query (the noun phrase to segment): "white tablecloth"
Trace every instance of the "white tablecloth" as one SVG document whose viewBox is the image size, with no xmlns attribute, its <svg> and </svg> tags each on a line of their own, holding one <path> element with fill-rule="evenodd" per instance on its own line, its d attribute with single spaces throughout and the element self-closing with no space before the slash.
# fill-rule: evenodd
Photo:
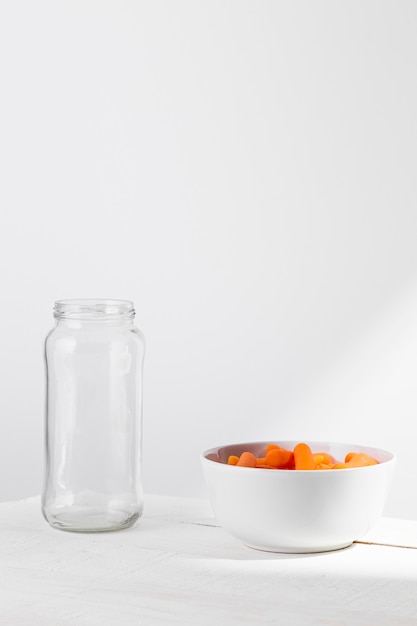
<svg viewBox="0 0 417 626">
<path fill-rule="evenodd" d="M 417 521 L 385 519 L 359 543 L 340 551 L 311 555 L 290 555 L 266 553 L 246 548 L 217 525 L 208 502 L 196 499 L 149 495 L 145 498 L 145 512 L 135 528 L 119 532 L 90 534 L 67 533 L 50 528 L 41 516 L 39 498 L 0 504 L 0 624 L 10 626 L 156 626 L 170 624 L 197 626 L 271 625 L 296 626 L 417 626 Z"/>
</svg>

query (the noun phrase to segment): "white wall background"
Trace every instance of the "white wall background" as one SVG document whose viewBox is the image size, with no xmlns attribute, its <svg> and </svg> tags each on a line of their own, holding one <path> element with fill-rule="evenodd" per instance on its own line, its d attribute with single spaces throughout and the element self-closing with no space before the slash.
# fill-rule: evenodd
<svg viewBox="0 0 417 626">
<path fill-rule="evenodd" d="M 70 297 L 133 298 L 137 309 L 137 324 L 147 337 L 144 414 L 144 483 L 148 492 L 206 497 L 198 454 L 207 447 L 233 441 L 286 438 L 343 440 L 390 448 L 398 454 L 397 473 L 385 514 L 417 519 L 415 423 L 417 419 L 417 37 L 417 4 L 412 0 L 285 0 L 61 0 L 21 0 L 0 3 L 0 247 L 2 336 L 0 358 L 0 499 L 12 499 L 40 493 L 43 467 L 43 338 L 52 325 L 53 300 Z"/>
</svg>

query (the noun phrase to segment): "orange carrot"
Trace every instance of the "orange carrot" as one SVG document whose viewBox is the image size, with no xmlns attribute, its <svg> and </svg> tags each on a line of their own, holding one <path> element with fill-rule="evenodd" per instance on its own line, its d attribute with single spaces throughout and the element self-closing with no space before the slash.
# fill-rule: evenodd
<svg viewBox="0 0 417 626">
<path fill-rule="evenodd" d="M 246 451 L 241 454 L 237 463 L 235 464 L 238 466 L 246 467 L 250 467 L 252 468 L 256 467 L 256 458 L 254 454 L 250 452 Z"/>
<path fill-rule="evenodd" d="M 323 463 L 321 464 L 317 464 L 315 467 L 316 470 L 321 470 L 334 469 L 334 464 L 329 464 Z"/>
<path fill-rule="evenodd" d="M 355 453 L 352 457 L 348 463 L 348 464 L 352 464 L 354 466 L 364 466 L 375 465 L 379 463 L 375 460 L 375 459 L 364 453 Z"/>
<path fill-rule="evenodd" d="M 293 461 L 294 457 L 293 452 L 289 450 L 282 448 L 278 448 L 276 449 L 272 449 L 267 452 L 265 459 L 266 464 L 273 468 L 280 469 L 288 469 Z"/>
<path fill-rule="evenodd" d="M 357 467 L 361 467 L 375 465 L 379 463 L 376 460 L 368 455 L 363 453 L 353 453 L 350 457 L 348 462 L 342 463 L 338 463 L 334 465 L 334 469 L 339 469 Z"/>
<path fill-rule="evenodd" d="M 313 457 L 314 463 L 316 467 L 321 464 L 324 463 L 324 457 L 322 454 L 318 453 L 313 453 Z"/>
<path fill-rule="evenodd" d="M 305 443 L 302 442 L 297 444 L 294 448 L 294 452 L 295 470 L 312 470 L 315 468 L 314 459 L 310 447 Z"/>
<path fill-rule="evenodd" d="M 329 454 L 325 452 L 312 453 L 311 449 L 308 444 L 301 442 L 295 446 L 293 451 L 283 448 L 276 444 L 271 443 L 267 445 L 264 457 L 256 457 L 252 452 L 244 451 L 240 456 L 232 455 L 228 457 L 227 464 L 253 468 L 271 469 L 312 470 L 316 469 L 320 470 L 337 469 L 368 466 L 378 464 L 377 460 L 364 453 L 349 452 L 345 457 L 345 462 L 338 462 Z"/>
<path fill-rule="evenodd" d="M 324 452 L 320 452 L 318 453 L 313 453 L 313 457 L 316 465 L 319 464 L 333 464 L 334 460 L 328 453 Z"/>
</svg>

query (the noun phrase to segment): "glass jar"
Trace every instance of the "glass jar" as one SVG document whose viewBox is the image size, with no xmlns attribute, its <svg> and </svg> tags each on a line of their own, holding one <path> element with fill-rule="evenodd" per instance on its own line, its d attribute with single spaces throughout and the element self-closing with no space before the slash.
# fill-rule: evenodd
<svg viewBox="0 0 417 626">
<path fill-rule="evenodd" d="M 143 508 L 143 496 L 141 468 L 142 398 L 142 372 L 144 352 L 144 337 L 134 323 L 135 310 L 132 302 L 119 300 L 60 300 L 55 303 L 54 314 L 57 324 L 45 340 L 46 388 L 45 467 L 42 506 L 43 515 L 52 527 L 64 530 L 86 532 L 118 530 L 132 526 L 141 515 Z"/>
</svg>

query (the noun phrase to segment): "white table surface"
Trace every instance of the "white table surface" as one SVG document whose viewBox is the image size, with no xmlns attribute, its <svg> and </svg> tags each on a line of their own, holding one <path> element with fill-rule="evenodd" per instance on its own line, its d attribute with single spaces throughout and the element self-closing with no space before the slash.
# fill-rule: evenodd
<svg viewBox="0 0 417 626">
<path fill-rule="evenodd" d="M 217 525 L 208 502 L 196 499 L 149 495 L 145 498 L 145 512 L 135 528 L 112 533 L 80 534 L 51 529 L 41 516 L 39 498 L 0 504 L 0 624 L 10 626 L 113 626 L 181 624 L 187 626 L 265 624 L 301 626 L 417 626 L 417 521 L 382 519 L 379 525 L 361 541 L 343 550 L 315 555 L 290 555 L 266 553 L 247 548 Z"/>
</svg>

